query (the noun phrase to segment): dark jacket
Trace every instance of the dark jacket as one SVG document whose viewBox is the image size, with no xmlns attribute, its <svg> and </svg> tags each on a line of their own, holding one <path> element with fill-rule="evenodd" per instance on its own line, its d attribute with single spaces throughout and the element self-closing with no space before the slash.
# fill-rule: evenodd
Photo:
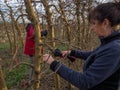
<svg viewBox="0 0 120 90">
<path fill-rule="evenodd" d="M 105 38 L 101 38 L 101 45 L 96 49 L 91 52 L 83 52 L 75 50 L 71 51 L 71 55 L 76 56 L 74 57 L 85 59 L 84 67 L 83 69 L 83 73 L 82 73 L 75 71 L 56 61 L 53 62 L 50 66 L 50 67 L 54 72 L 60 65 L 60 67 L 57 72 L 57 74 L 58 74 L 63 78 L 77 87 L 81 90 L 118 90 L 118 88 L 120 80 L 120 31 L 116 31 L 112 33 L 112 34 Z"/>
</svg>

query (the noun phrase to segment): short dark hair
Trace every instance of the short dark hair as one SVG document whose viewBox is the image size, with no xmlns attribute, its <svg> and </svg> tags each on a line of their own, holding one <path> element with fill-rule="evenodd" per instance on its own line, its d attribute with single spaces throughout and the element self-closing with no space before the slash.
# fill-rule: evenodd
<svg viewBox="0 0 120 90">
<path fill-rule="evenodd" d="M 112 3 L 114 2 L 109 2 L 107 3 L 103 3 L 99 5 L 89 12 L 88 19 L 90 23 L 92 19 L 93 20 L 97 20 L 101 23 L 105 20 L 103 19 L 108 19 L 110 22 L 112 27 L 113 26 L 118 25 L 120 22 L 120 2 Z"/>
<path fill-rule="evenodd" d="M 28 32 L 31 26 L 32 27 L 34 28 L 34 26 L 32 23 L 28 23 L 26 27 L 26 32 Z"/>
</svg>

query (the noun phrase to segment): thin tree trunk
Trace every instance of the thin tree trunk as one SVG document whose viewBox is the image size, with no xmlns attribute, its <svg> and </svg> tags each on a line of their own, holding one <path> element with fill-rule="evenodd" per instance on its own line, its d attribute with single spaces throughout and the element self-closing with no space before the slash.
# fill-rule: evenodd
<svg viewBox="0 0 120 90">
<path fill-rule="evenodd" d="M 13 48 L 12 53 L 13 54 L 14 54 L 17 48 L 17 39 L 16 41 L 17 37 L 15 30 L 14 19 L 12 7 L 10 6 L 6 3 L 6 5 L 10 10 L 10 14 L 12 27 L 13 35 L 13 45 L 12 50 Z"/>
<path fill-rule="evenodd" d="M 62 17 L 63 17 L 63 21 L 65 22 L 65 25 L 67 29 L 67 37 L 69 44 L 70 47 L 71 43 L 71 31 L 70 26 L 67 20 L 64 9 L 63 10 L 62 2 L 63 1 L 59 0 L 59 5 Z"/>
<path fill-rule="evenodd" d="M 81 24 L 80 19 L 80 0 L 75 0 L 74 2 L 76 6 L 76 10 L 77 22 L 77 45 L 79 48 L 81 39 L 80 36 L 81 35 L 80 32 L 81 29 L 80 24 Z"/>
<path fill-rule="evenodd" d="M 38 21 L 38 19 L 36 13 L 35 13 L 31 3 L 31 0 L 24 0 L 26 8 L 26 12 L 28 13 L 28 17 L 33 24 L 34 24 L 35 30 L 35 53 L 34 66 L 35 70 L 34 77 L 35 79 L 34 90 L 39 90 L 37 89 L 41 90 L 39 89 L 40 87 L 40 75 L 41 67 L 42 59 L 43 49 L 41 37 L 40 29 L 40 25 Z"/>
<path fill-rule="evenodd" d="M 10 15 L 12 23 L 12 27 L 14 36 L 14 52 L 13 52 L 14 54 L 18 46 L 17 45 L 17 36 L 20 40 L 22 48 L 24 45 L 23 39 L 21 35 L 21 30 L 19 26 L 17 21 L 15 21 L 15 19 L 13 15 L 13 11 L 11 7 L 12 6 L 10 6 L 7 4 L 6 3 L 7 6 L 10 10 Z M 16 32 L 17 30 L 17 34 L 16 36 Z M 15 30 L 16 30 L 16 31 L 15 32 Z"/>
<path fill-rule="evenodd" d="M 10 46 L 10 47 L 11 54 L 13 49 L 12 48 L 12 42 L 10 38 L 9 32 L 7 28 L 7 24 L 5 20 L 4 15 L 2 12 L 3 11 L 0 11 L 2 19 L 3 20 L 5 29 L 7 36 Z"/>
<path fill-rule="evenodd" d="M 55 35 L 54 31 L 54 27 L 52 19 L 52 14 L 50 10 L 50 6 L 49 8 L 48 3 L 46 0 L 41 0 L 41 1 L 43 4 L 45 8 L 47 20 L 48 26 L 49 31 L 48 29 L 50 36 L 49 34 L 50 39 L 53 39 L 51 40 L 54 41 Z M 60 90 L 60 78 L 56 73 L 55 76 L 55 90 Z M 51 45 L 52 46 L 55 48 L 55 42 L 53 42 L 52 41 Z"/>
<path fill-rule="evenodd" d="M 64 9 L 62 5 L 62 1 L 61 0 L 57 0 L 59 1 L 59 5 L 62 17 L 63 17 L 63 21 L 65 24 L 67 31 L 67 37 L 69 44 L 68 48 L 70 51 L 71 47 L 71 31 L 70 26 L 67 20 Z M 69 82 L 68 84 L 69 90 L 72 90 L 72 86 Z M 70 62 L 68 62 L 69 68 L 71 66 Z"/>
<path fill-rule="evenodd" d="M 3 74 L 1 64 L 0 66 L 0 90 L 7 90 L 7 87 L 5 83 L 4 76 Z"/>
</svg>

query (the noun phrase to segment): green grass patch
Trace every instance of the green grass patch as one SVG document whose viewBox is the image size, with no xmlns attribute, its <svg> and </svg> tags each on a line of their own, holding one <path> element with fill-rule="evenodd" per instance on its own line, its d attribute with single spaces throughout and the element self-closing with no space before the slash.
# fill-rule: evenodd
<svg viewBox="0 0 120 90">
<path fill-rule="evenodd" d="M 6 79 L 6 83 L 8 88 L 9 88 L 19 85 L 19 83 L 20 83 L 22 79 L 27 79 L 28 77 L 29 67 L 25 65 L 21 65 L 20 68 L 13 69 L 7 76 Z M 4 71 L 6 72 L 9 70 Z"/>
<path fill-rule="evenodd" d="M 58 45 L 57 48 L 59 48 L 61 50 L 67 50 L 68 48 L 68 46 L 62 45 Z"/>
<path fill-rule="evenodd" d="M 4 49 L 8 49 L 10 47 L 9 44 L 10 43 L 4 43 L 0 44 L 0 50 Z"/>
</svg>

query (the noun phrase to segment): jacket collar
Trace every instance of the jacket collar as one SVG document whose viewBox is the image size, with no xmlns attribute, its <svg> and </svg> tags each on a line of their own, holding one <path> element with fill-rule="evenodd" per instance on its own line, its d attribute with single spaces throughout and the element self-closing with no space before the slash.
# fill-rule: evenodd
<svg viewBox="0 0 120 90">
<path fill-rule="evenodd" d="M 106 37 L 99 37 L 101 42 L 101 45 L 106 44 L 110 42 L 115 40 L 120 39 L 120 30 L 116 31 L 115 31 L 110 35 Z"/>
</svg>

